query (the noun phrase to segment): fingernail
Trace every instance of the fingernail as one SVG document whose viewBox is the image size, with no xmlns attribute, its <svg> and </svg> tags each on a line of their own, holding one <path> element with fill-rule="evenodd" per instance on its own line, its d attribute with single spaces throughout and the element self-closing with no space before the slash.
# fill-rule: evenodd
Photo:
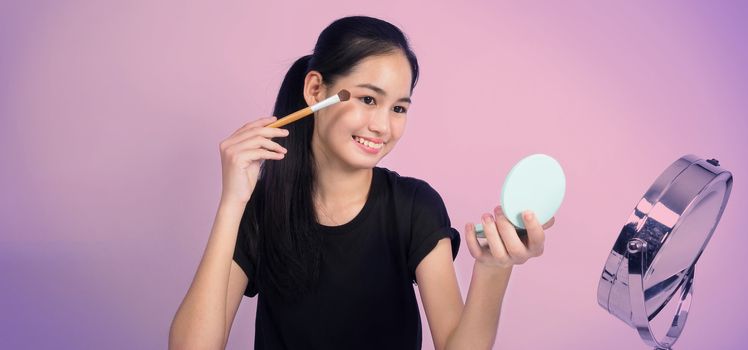
<svg viewBox="0 0 748 350">
<path fill-rule="evenodd" d="M 528 220 L 532 220 L 534 216 L 532 212 L 528 211 L 525 214 L 525 219 Z"/>
<path fill-rule="evenodd" d="M 482 220 L 485 222 L 491 222 L 492 219 L 490 215 L 489 214 L 485 214 L 482 216 Z"/>
</svg>

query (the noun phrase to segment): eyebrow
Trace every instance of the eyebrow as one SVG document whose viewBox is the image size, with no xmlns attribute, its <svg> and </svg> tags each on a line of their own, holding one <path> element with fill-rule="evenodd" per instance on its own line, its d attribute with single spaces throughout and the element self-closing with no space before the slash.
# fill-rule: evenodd
<svg viewBox="0 0 748 350">
<path fill-rule="evenodd" d="M 372 84 L 366 83 L 362 84 L 359 84 L 355 86 L 357 87 L 368 88 L 379 94 L 383 96 L 387 95 L 385 91 L 381 88 Z M 397 102 L 403 102 L 412 103 L 412 99 L 408 97 L 404 97 L 399 99 L 398 98 Z"/>
</svg>

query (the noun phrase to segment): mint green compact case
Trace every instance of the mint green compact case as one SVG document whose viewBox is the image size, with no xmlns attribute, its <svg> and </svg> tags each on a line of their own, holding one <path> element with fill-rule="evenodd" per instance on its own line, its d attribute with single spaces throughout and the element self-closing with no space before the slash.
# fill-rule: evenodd
<svg viewBox="0 0 748 350">
<path fill-rule="evenodd" d="M 501 190 L 501 203 L 503 211 L 509 221 L 518 229 L 526 229 L 521 214 L 526 210 L 530 210 L 535 213 L 537 219 L 542 225 L 551 219 L 559 208 L 565 195 L 566 181 L 565 175 L 561 166 L 554 158 L 544 154 L 534 154 L 521 159 L 508 173 Z M 484 237 L 482 224 L 476 224 L 476 231 L 479 237 Z"/>
</svg>

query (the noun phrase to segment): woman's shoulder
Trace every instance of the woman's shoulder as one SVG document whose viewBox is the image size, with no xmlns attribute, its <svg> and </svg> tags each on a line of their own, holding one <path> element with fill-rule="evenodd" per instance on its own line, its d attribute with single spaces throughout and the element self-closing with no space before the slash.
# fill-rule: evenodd
<svg viewBox="0 0 748 350">
<path fill-rule="evenodd" d="M 404 197 L 413 200 L 422 197 L 438 197 L 439 195 L 435 189 L 425 180 L 416 177 L 401 175 L 396 171 L 382 167 L 377 167 L 373 170 L 377 171 L 382 179 L 383 185 L 398 197 L 402 198 Z"/>
<path fill-rule="evenodd" d="M 396 171 L 383 167 L 375 167 L 374 171 L 378 171 L 382 178 L 384 178 L 387 184 L 392 187 L 395 187 L 401 190 L 414 190 L 422 186 L 430 186 L 425 180 L 410 176 L 405 176 L 400 174 Z"/>
</svg>

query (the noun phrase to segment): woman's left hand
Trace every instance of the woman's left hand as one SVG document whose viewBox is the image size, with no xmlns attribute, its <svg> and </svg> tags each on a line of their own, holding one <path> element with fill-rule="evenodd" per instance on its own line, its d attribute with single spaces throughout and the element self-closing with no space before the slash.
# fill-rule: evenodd
<svg viewBox="0 0 748 350">
<path fill-rule="evenodd" d="M 542 225 L 537 221 L 533 212 L 527 211 L 523 213 L 522 218 L 528 234 L 520 236 L 514 226 L 504 215 L 501 206 L 497 206 L 494 210 L 494 215 L 486 213 L 482 216 L 482 222 L 486 239 L 489 244 L 481 245 L 476 234 L 474 225 L 470 223 L 466 224 L 467 244 L 471 255 L 480 263 L 488 266 L 507 267 L 514 265 L 522 264 L 531 258 L 543 255 L 545 236 L 544 230 L 551 227 L 556 220 L 553 216 L 549 221 Z"/>
</svg>

